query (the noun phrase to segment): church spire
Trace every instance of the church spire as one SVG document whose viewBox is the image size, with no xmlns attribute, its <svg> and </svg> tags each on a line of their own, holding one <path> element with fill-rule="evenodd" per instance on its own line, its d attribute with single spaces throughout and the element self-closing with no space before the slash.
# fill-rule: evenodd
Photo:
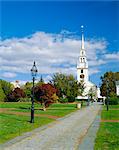
<svg viewBox="0 0 119 150">
<path fill-rule="evenodd" d="M 83 30 L 84 26 L 82 24 L 81 29 L 82 34 L 81 41 L 81 48 L 83 51 L 84 47 L 84 31 Z"/>
<path fill-rule="evenodd" d="M 77 79 L 79 82 L 82 81 L 87 82 L 88 80 L 88 64 L 86 54 L 86 50 L 84 48 L 84 35 L 83 28 L 85 27 L 81 26 L 81 43 L 80 54 L 78 59 L 77 68 Z"/>
</svg>

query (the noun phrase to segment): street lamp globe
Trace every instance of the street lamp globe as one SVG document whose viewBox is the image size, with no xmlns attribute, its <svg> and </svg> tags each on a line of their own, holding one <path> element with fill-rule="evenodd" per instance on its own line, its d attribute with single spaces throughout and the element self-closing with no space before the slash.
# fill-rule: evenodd
<svg viewBox="0 0 119 150">
<path fill-rule="evenodd" d="M 38 71 L 36 65 L 34 60 L 34 62 L 33 66 L 31 70 L 32 77 L 36 77 Z"/>
</svg>

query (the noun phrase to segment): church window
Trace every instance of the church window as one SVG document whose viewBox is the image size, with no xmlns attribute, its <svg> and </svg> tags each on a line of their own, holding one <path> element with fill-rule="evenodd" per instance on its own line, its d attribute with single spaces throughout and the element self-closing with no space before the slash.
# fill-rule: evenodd
<svg viewBox="0 0 119 150">
<path fill-rule="evenodd" d="M 85 58 L 83 58 L 83 62 L 85 62 Z"/>
<path fill-rule="evenodd" d="M 81 73 L 83 73 L 83 69 L 81 69 Z"/>
<path fill-rule="evenodd" d="M 81 57 L 81 61 L 82 63 L 82 59 Z"/>
</svg>

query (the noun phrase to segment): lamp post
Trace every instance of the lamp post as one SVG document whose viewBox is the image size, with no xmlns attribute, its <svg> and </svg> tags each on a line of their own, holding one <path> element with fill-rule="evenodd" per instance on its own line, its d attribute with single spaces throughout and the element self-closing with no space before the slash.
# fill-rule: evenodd
<svg viewBox="0 0 119 150">
<path fill-rule="evenodd" d="M 107 112 L 109 109 L 109 92 L 108 94 L 109 90 L 109 82 L 110 81 L 106 80 L 106 93 L 107 99 L 106 103 L 107 105 Z"/>
<path fill-rule="evenodd" d="M 32 95 L 31 102 L 32 100 L 31 111 L 31 121 L 29 122 L 34 123 L 34 86 L 35 78 L 37 74 L 38 71 L 35 64 L 35 60 L 33 66 L 31 70 L 31 74 L 33 78 L 32 81 L 33 79 L 33 86 L 32 91 Z"/>
</svg>

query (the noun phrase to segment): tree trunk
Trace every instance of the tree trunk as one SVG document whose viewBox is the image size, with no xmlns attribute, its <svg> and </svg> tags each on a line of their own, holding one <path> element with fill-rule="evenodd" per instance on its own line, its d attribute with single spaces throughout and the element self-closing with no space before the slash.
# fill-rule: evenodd
<svg viewBox="0 0 119 150">
<path fill-rule="evenodd" d="M 46 107 L 44 105 L 43 107 L 43 111 L 46 111 Z"/>
</svg>

